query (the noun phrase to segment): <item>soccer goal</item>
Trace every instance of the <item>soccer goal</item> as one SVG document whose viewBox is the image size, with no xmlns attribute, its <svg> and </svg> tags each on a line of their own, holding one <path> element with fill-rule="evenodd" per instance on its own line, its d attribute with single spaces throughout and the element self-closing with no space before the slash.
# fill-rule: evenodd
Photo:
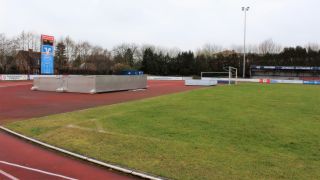
<svg viewBox="0 0 320 180">
<path fill-rule="evenodd" d="M 228 83 L 229 85 L 233 84 L 237 84 L 238 82 L 237 68 L 236 68 L 229 66 L 228 68 L 224 68 L 225 71 L 217 72 L 201 72 L 201 79 L 212 79 L 216 80 L 221 83 Z"/>
</svg>

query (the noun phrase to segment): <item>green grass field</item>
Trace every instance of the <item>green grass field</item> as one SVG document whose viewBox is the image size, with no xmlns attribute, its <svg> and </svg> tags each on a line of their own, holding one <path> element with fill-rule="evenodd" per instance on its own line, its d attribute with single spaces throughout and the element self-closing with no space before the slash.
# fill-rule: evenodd
<svg viewBox="0 0 320 180">
<path fill-rule="evenodd" d="M 132 102 L 102 107 L 22 121 L 6 125 L 8 128 L 51 144 L 110 163 L 118 164 L 127 167 L 174 179 L 320 179 L 320 86 L 242 84 L 237 86 L 223 86 L 208 88 Z"/>
</svg>

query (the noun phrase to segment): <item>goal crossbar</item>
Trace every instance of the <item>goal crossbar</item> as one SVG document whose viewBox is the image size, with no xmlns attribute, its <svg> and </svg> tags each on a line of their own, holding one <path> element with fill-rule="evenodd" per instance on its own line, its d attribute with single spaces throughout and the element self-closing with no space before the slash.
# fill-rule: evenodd
<svg viewBox="0 0 320 180">
<path fill-rule="evenodd" d="M 204 75 L 205 74 L 225 74 L 229 76 L 227 78 L 228 80 L 230 86 L 232 81 L 234 79 L 235 83 L 236 85 L 237 83 L 238 76 L 237 73 L 237 68 L 236 68 L 229 66 L 227 71 L 215 72 L 201 72 L 201 79 L 205 78 Z M 211 78 L 215 78 L 219 79 L 219 77 L 208 77 Z M 233 74 L 234 76 L 234 78 L 233 78 Z M 225 67 L 224 69 L 226 70 Z"/>
</svg>

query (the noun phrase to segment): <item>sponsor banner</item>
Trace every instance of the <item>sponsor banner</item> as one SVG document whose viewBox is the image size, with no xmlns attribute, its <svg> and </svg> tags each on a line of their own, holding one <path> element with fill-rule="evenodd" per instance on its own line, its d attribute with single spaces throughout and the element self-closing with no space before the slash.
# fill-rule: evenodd
<svg viewBox="0 0 320 180">
<path fill-rule="evenodd" d="M 143 71 L 131 70 L 125 70 L 121 72 L 121 75 L 144 75 L 144 72 Z"/>
<path fill-rule="evenodd" d="M 264 84 L 262 83 L 270 84 L 271 82 L 271 80 L 269 79 L 259 79 L 259 83 Z"/>
<path fill-rule="evenodd" d="M 9 74 L 11 75 L 0 75 L 0 80 L 11 81 L 26 80 L 28 80 L 28 75 L 17 75 L 11 74 L 13 75 Z"/>
<path fill-rule="evenodd" d="M 235 79 L 237 78 L 231 78 L 231 81 L 244 82 L 250 82 L 257 83 L 261 80 L 259 79 L 245 79 L 241 78 Z M 225 81 L 229 81 L 229 78 L 214 78 L 210 77 L 212 78 L 207 77 L 203 77 L 202 80 L 212 80 Z"/>
<path fill-rule="evenodd" d="M 29 75 L 29 80 L 33 80 L 35 78 L 49 77 L 54 77 L 59 78 L 63 75 Z"/>
<path fill-rule="evenodd" d="M 266 70 L 309 70 L 320 71 L 320 67 L 316 67 L 300 66 L 257 66 L 253 65 L 252 64 L 251 69 Z"/>
<path fill-rule="evenodd" d="M 19 74 L 0 74 L 0 80 L 8 81 L 23 80 L 33 80 L 35 78 L 50 77 L 54 77 L 59 78 L 63 76 L 61 75 L 31 75 L 21 74 L 23 75 Z"/>
<path fill-rule="evenodd" d="M 194 78 L 192 77 L 182 77 L 182 80 L 192 80 Z"/>
<path fill-rule="evenodd" d="M 177 77 L 163 76 L 148 76 L 147 79 L 150 80 L 183 80 L 183 77 Z"/>
<path fill-rule="evenodd" d="M 41 37 L 41 74 L 47 74 L 51 75 L 54 74 L 54 38 L 53 36 L 43 35 Z"/>
<path fill-rule="evenodd" d="M 320 81 L 303 81 L 303 84 L 312 85 L 320 85 Z"/>
<path fill-rule="evenodd" d="M 42 45 L 41 56 L 41 74 L 54 74 L 54 59 L 53 50 L 53 46 L 46 45 Z"/>
<path fill-rule="evenodd" d="M 185 80 L 185 85 L 188 86 L 210 86 L 217 85 L 218 83 L 218 81 L 216 80 Z"/>
<path fill-rule="evenodd" d="M 303 84 L 303 81 L 301 80 L 277 80 L 273 79 L 272 78 L 271 83 L 276 83 L 291 84 Z"/>
</svg>

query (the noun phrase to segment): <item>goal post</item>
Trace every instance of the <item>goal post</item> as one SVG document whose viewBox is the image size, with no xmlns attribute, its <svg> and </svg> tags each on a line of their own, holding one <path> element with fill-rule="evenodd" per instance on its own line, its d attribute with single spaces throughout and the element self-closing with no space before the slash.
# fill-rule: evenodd
<svg viewBox="0 0 320 180">
<path fill-rule="evenodd" d="M 238 72 L 237 68 L 235 68 L 231 66 L 229 66 L 229 79 L 231 80 L 233 77 L 235 80 L 235 84 L 239 83 L 238 82 Z"/>
<path fill-rule="evenodd" d="M 234 80 L 235 84 L 239 83 L 238 82 L 237 68 L 235 68 L 230 66 L 227 68 L 225 68 L 223 69 L 227 71 L 215 72 L 201 72 L 201 79 L 214 79 L 222 81 L 227 81 L 230 86 Z"/>
</svg>

